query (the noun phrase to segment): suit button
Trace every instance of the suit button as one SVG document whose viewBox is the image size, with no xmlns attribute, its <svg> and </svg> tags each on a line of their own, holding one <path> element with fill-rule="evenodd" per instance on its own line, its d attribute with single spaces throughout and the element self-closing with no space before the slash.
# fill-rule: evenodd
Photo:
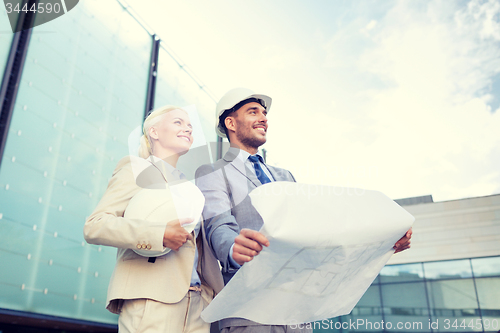
<svg viewBox="0 0 500 333">
<path fill-rule="evenodd" d="M 146 244 L 142 244 L 142 249 L 146 249 L 147 245 L 146 247 Z"/>
<path fill-rule="evenodd" d="M 141 244 L 137 244 L 136 248 L 137 246 L 137 249 L 141 249 L 142 248 Z"/>
<path fill-rule="evenodd" d="M 147 246 L 148 251 L 149 249 L 150 251 L 152 247 L 149 243 Z"/>
</svg>

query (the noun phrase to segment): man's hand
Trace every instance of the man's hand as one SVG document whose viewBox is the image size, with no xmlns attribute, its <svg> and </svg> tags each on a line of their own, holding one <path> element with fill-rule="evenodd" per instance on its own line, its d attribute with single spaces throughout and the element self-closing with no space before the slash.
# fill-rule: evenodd
<svg viewBox="0 0 500 333">
<path fill-rule="evenodd" d="M 268 239 L 262 234 L 260 232 L 248 229 L 242 229 L 239 234 L 235 239 L 235 244 L 234 244 L 232 257 L 235 262 L 241 265 L 252 260 L 254 256 L 258 255 L 264 246 L 268 247 L 269 243 Z"/>
<path fill-rule="evenodd" d="M 187 218 L 182 218 L 184 219 L 175 220 L 168 222 L 165 229 L 163 241 L 163 246 L 171 249 L 177 252 L 183 244 L 192 239 L 192 235 L 185 230 L 182 225 L 191 223 L 194 220 Z"/>
<path fill-rule="evenodd" d="M 396 250 L 394 253 L 398 253 L 407 249 L 410 248 L 410 241 L 412 234 L 412 228 L 410 228 L 403 237 L 400 238 L 396 243 L 393 248 Z"/>
</svg>

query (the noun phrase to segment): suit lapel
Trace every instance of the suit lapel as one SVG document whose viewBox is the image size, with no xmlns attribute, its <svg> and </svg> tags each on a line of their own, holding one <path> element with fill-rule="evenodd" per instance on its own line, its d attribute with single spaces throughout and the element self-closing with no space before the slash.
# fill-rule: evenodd
<svg viewBox="0 0 500 333">
<path fill-rule="evenodd" d="M 252 172 L 244 163 L 243 165 L 244 169 L 246 174 L 244 175 L 257 187 L 262 185 L 262 184 L 258 178 L 256 177 L 255 172 Z"/>
<path fill-rule="evenodd" d="M 241 174 L 246 178 L 256 187 L 262 185 L 258 179 L 255 174 L 248 169 L 243 161 L 238 157 L 239 149 L 230 148 L 223 158 L 226 162 L 230 163 L 232 167 L 233 167 Z"/>
<path fill-rule="evenodd" d="M 271 166 L 267 165 L 268 169 L 273 177 L 275 181 L 280 181 L 281 179 L 281 177 L 279 177 L 279 173 L 277 173 L 275 169 Z"/>
</svg>

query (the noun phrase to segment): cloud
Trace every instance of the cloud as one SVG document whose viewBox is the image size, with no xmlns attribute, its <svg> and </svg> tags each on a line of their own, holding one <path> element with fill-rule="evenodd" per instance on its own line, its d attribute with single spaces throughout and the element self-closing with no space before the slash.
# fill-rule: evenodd
<svg viewBox="0 0 500 333">
<path fill-rule="evenodd" d="M 376 20 L 371 20 L 365 28 L 367 31 L 371 30 L 376 26 L 377 22 Z"/>
<path fill-rule="evenodd" d="M 481 39 L 492 39 L 498 41 L 500 40 L 500 23 L 497 16 L 500 14 L 500 2 L 492 0 L 486 1 L 481 1 L 475 0 L 469 2 L 466 9 L 458 12 L 455 18 L 458 27 L 464 30 L 468 30 L 471 28 L 476 31 L 478 31 Z"/>
<path fill-rule="evenodd" d="M 430 1 L 425 4 L 401 1 L 396 3 L 384 16 L 376 21 L 358 17 L 339 29 L 322 47 L 326 53 L 324 67 L 333 76 L 342 75 L 329 83 L 335 85 L 332 90 L 342 90 L 342 94 L 333 94 L 328 113 L 315 114 L 312 122 L 316 124 L 307 148 L 299 143 L 292 145 L 308 152 L 308 161 L 293 162 L 297 170 L 297 178 L 307 182 L 363 186 L 382 191 L 394 198 L 431 194 L 438 200 L 494 194 L 499 189 L 500 165 L 495 153 L 500 145 L 500 114 L 492 110 L 489 104 L 492 98 L 491 83 L 500 70 L 500 46 L 498 42 L 500 5 L 495 1 L 471 1 L 463 8 L 457 3 Z M 367 177 L 360 177 L 359 169 L 372 170 Z M 347 82 L 353 78 L 354 85 L 341 85 L 337 82 Z M 328 171 L 320 172 L 316 166 L 327 166 Z M 283 130 L 286 136 L 293 136 L 293 130 Z"/>
<path fill-rule="evenodd" d="M 472 0 L 465 9 L 457 9 L 450 20 L 449 7 L 442 8 L 439 3 L 430 2 L 424 13 L 400 1 L 386 17 L 384 25 L 374 37 L 377 46 L 364 54 L 360 62 L 361 68 L 387 77 L 396 84 L 396 88 L 380 91 L 374 90 L 370 115 L 379 120 L 379 126 L 385 130 L 374 146 L 382 151 L 385 145 L 397 148 L 399 158 L 412 161 L 413 166 L 399 162 L 389 153 L 383 154 L 389 160 L 410 169 L 419 181 L 423 181 L 437 198 L 447 199 L 462 195 L 471 196 L 493 193 L 496 187 L 492 182 L 499 174 L 497 161 L 491 158 L 490 152 L 500 145 L 498 130 L 500 126 L 500 114 L 491 112 L 486 91 L 492 79 L 500 69 L 500 45 L 494 41 L 500 27 L 491 23 L 492 17 L 500 12 L 500 8 L 491 2 L 481 3 Z"/>
</svg>

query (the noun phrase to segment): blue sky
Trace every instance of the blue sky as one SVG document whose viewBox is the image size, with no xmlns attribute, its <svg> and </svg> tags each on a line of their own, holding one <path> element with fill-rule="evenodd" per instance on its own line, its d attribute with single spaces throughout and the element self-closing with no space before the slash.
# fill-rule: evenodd
<svg viewBox="0 0 500 333">
<path fill-rule="evenodd" d="M 273 105 L 270 113 L 267 149 L 269 162 L 291 170 L 300 182 L 379 189 L 393 199 L 430 194 L 438 201 L 500 193 L 500 18 L 500 3 L 496 1 L 260 1 L 182 1 L 130 0 L 128 2 L 211 90 L 217 98 L 233 87 L 244 86 L 273 97 Z"/>
</svg>

